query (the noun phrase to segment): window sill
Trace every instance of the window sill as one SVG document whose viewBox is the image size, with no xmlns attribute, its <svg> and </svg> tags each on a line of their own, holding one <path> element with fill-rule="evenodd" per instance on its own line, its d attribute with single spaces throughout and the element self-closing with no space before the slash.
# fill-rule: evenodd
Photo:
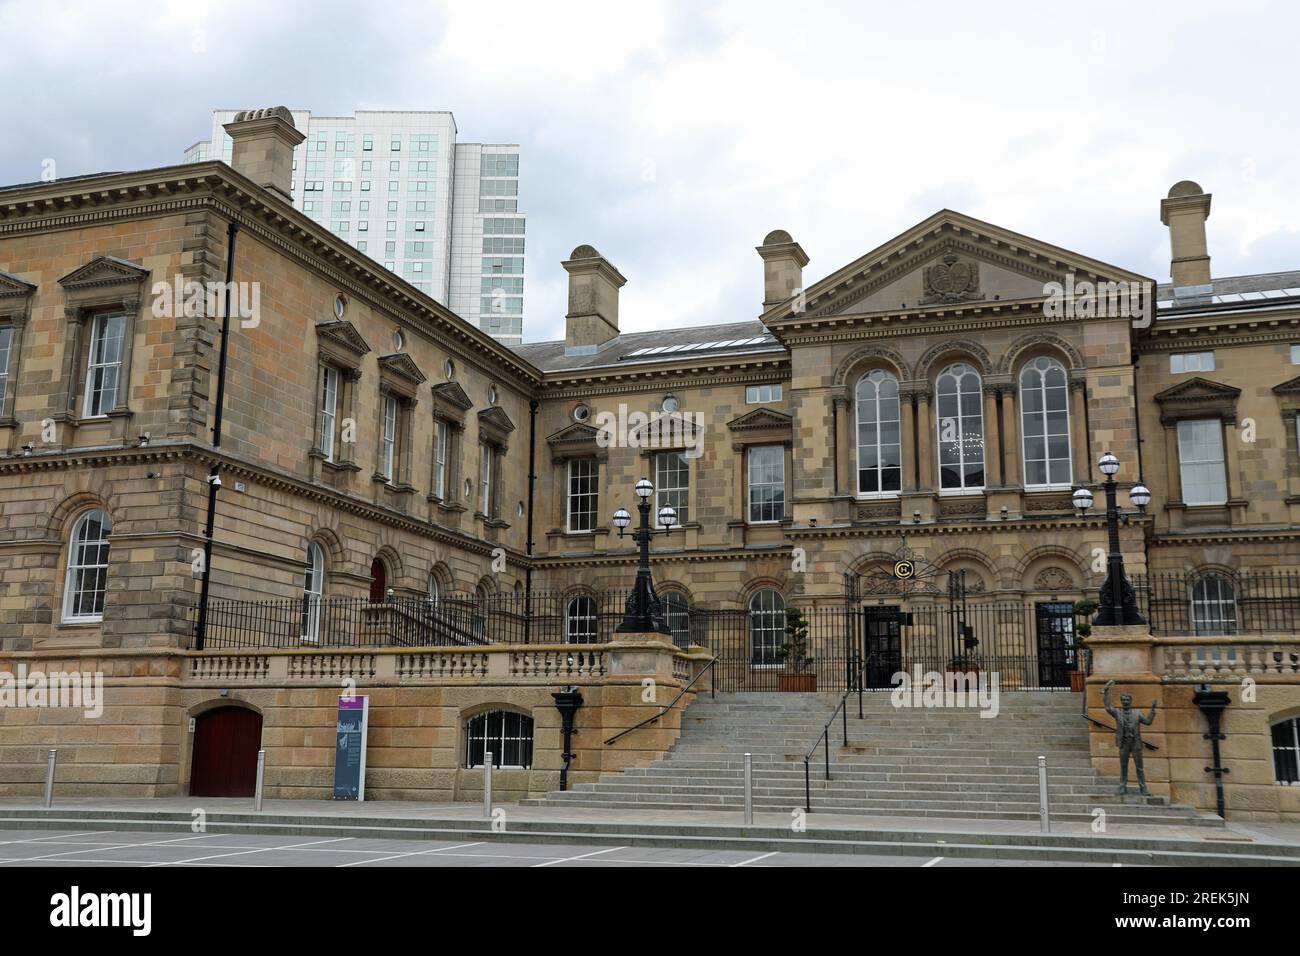
<svg viewBox="0 0 1300 956">
<path fill-rule="evenodd" d="M 855 500 L 862 501 L 874 501 L 891 500 L 896 501 L 901 499 L 901 492 L 897 491 L 890 492 L 868 493 L 858 493 L 854 495 Z"/>
<path fill-rule="evenodd" d="M 938 493 L 941 497 L 973 497 L 984 494 L 986 490 L 985 485 L 973 488 L 951 489 L 940 489 Z"/>
</svg>

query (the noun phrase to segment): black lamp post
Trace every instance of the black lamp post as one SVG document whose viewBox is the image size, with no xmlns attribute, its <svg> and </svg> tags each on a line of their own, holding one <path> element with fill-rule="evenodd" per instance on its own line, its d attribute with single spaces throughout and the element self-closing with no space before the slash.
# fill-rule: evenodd
<svg viewBox="0 0 1300 956">
<path fill-rule="evenodd" d="M 1225 817 L 1225 799 L 1222 776 L 1231 771 L 1222 766 L 1220 742 L 1227 738 L 1221 731 L 1221 724 L 1223 713 L 1231 702 L 1229 693 L 1225 691 L 1212 691 L 1207 683 L 1198 686 L 1194 694 L 1193 701 L 1206 719 L 1209 731 L 1204 737 L 1212 742 L 1212 751 L 1213 765 L 1205 768 L 1205 772 L 1215 774 L 1217 813 L 1221 818 Z"/>
<path fill-rule="evenodd" d="M 654 487 L 648 479 L 643 477 L 635 484 L 635 492 L 638 498 L 639 526 L 633 536 L 639 547 L 639 561 L 635 586 L 627 601 L 624 619 L 615 630 L 619 633 L 655 633 L 670 634 L 661 603 L 654 591 L 649 564 L 649 544 L 655 530 L 650 527 L 649 518 Z M 677 520 L 675 510 L 668 506 L 659 509 L 658 518 L 665 534 L 670 533 Z M 613 522 L 622 538 L 631 520 L 629 512 L 620 506 L 613 516 Z"/>
<path fill-rule="evenodd" d="M 566 791 L 570 765 L 574 756 L 571 744 L 574 728 L 575 711 L 582 706 L 584 700 L 576 686 L 568 686 L 564 691 L 551 693 L 562 720 L 562 735 L 563 747 L 561 755 L 562 763 L 559 782 L 560 791 Z"/>
<path fill-rule="evenodd" d="M 1138 609 L 1134 591 L 1125 574 L 1123 558 L 1120 547 L 1119 524 L 1122 519 L 1126 523 L 1133 513 L 1122 513 L 1117 506 L 1117 485 L 1114 478 L 1120 467 L 1119 459 L 1108 451 L 1099 459 L 1098 467 L 1106 477 L 1104 488 L 1106 495 L 1106 514 L 1108 533 L 1108 553 L 1107 576 L 1101 588 L 1098 612 L 1092 623 L 1099 626 L 1146 624 Z M 1137 514 L 1144 514 L 1151 497 L 1149 489 L 1139 481 L 1129 492 L 1130 500 L 1138 509 Z M 1086 488 L 1080 487 L 1071 495 L 1074 505 L 1082 518 L 1093 503 L 1093 494 Z"/>
</svg>

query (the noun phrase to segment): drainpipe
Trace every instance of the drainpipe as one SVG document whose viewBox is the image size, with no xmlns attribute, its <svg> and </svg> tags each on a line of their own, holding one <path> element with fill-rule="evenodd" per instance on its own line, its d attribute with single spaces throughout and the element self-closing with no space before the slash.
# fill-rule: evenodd
<svg viewBox="0 0 1300 956">
<path fill-rule="evenodd" d="M 530 644 L 532 616 L 532 559 L 534 548 L 534 530 L 533 517 L 535 485 L 537 477 L 535 467 L 536 420 L 540 404 L 534 397 L 529 403 L 529 468 L 527 498 L 527 528 L 526 551 L 528 562 L 525 572 L 525 597 L 524 642 Z M 568 750 L 566 737 L 565 751 Z"/>
<path fill-rule="evenodd" d="M 212 448 L 219 449 L 221 443 L 224 397 L 227 368 L 230 316 L 230 297 L 233 281 L 236 241 L 239 226 L 232 220 L 228 226 L 228 243 L 222 313 L 222 330 L 215 401 L 214 420 L 212 428 Z M 204 558 L 198 614 L 194 637 L 195 650 L 203 650 L 205 642 L 217 497 L 221 485 L 218 462 L 213 462 L 208 478 L 208 506 L 205 529 Z"/>
</svg>

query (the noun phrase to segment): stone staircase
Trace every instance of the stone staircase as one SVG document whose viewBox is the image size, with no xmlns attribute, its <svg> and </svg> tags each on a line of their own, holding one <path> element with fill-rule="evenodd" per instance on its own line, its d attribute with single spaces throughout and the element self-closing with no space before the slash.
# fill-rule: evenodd
<svg viewBox="0 0 1300 956">
<path fill-rule="evenodd" d="M 1108 824 L 1223 826 L 1216 816 L 1180 806 L 1168 806 L 1162 798 L 1118 797 L 1114 792 L 1117 781 L 1104 779 L 1092 768 L 1077 694 L 1020 692 L 1001 695 L 999 716 L 982 719 L 976 709 L 895 709 L 887 692 L 864 693 L 863 719 L 858 719 L 857 696 L 848 697 L 848 741 L 842 745 L 842 720 L 837 715 L 830 734 L 831 780 L 825 780 L 823 748 L 819 747 L 811 764 L 811 804 L 814 812 L 973 819 L 1038 820 L 1037 755 L 1047 756 L 1050 808 L 1054 821 L 1092 822 L 1095 808 L 1104 808 Z M 739 693 L 697 699 L 683 716 L 683 732 L 670 754 L 646 767 L 602 775 L 598 780 L 524 803 L 631 810 L 740 810 L 743 805 L 743 754 L 752 753 L 754 812 L 788 812 L 805 804 L 803 756 L 818 738 L 840 695 L 811 694 Z"/>
</svg>

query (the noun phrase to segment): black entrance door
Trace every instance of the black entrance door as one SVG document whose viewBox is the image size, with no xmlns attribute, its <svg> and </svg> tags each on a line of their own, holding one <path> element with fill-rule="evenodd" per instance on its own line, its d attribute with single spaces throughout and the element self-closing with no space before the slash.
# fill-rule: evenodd
<svg viewBox="0 0 1300 956">
<path fill-rule="evenodd" d="M 1043 687 L 1068 687 L 1070 683 L 1069 672 L 1075 669 L 1076 651 L 1074 635 L 1074 616 L 1072 603 L 1043 602 L 1036 605 L 1036 621 L 1039 685 Z"/>
<path fill-rule="evenodd" d="M 893 686 L 893 676 L 902 670 L 902 657 L 900 631 L 900 618 L 897 606 L 863 607 L 864 642 L 865 646 L 864 687 L 869 688 L 889 688 Z"/>
</svg>

